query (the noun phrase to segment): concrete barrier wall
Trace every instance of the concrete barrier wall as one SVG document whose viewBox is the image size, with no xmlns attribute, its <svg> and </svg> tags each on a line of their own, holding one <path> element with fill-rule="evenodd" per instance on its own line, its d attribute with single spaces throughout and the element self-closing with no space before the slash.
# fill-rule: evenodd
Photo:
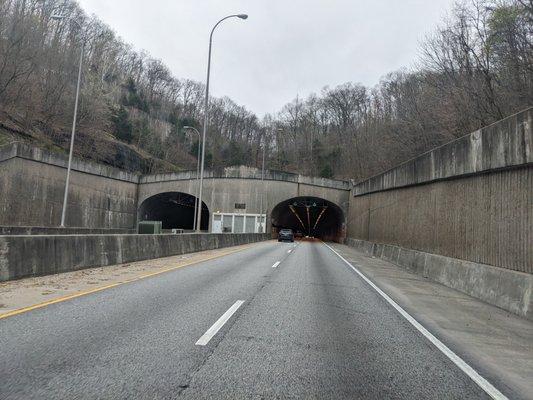
<svg viewBox="0 0 533 400">
<path fill-rule="evenodd" d="M 522 272 L 533 274 L 533 109 L 529 109 L 423 155 L 381 175 L 354 186 L 353 195 L 350 200 L 348 223 L 348 237 L 376 243 L 386 244 Z"/>
<path fill-rule="evenodd" d="M 176 255 L 187 253 L 233 246 L 256 242 L 270 239 L 270 234 L 190 234 L 174 235 L 170 234 L 156 235 L 51 235 L 29 236 L 0 236 L 0 281 L 4 281 L 32 276 L 45 275 L 77 270 L 86 268 L 103 266 Z"/>
<path fill-rule="evenodd" d="M 369 256 L 380 258 L 398 265 L 430 280 L 447 286 L 528 319 L 533 320 L 533 275 L 514 271 L 483 264 L 471 262 L 386 244 L 374 243 L 358 239 L 348 238 L 346 244 L 353 247 Z"/>
</svg>

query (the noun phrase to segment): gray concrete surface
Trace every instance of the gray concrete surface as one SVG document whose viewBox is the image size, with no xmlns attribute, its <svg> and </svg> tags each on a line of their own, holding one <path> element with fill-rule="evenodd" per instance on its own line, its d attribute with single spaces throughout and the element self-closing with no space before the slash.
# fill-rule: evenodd
<svg viewBox="0 0 533 400">
<path fill-rule="evenodd" d="M 337 257 L 321 243 L 301 243 L 289 254 L 292 244 L 267 242 L 228 256 L 0 320 L 0 374 L 2 378 L 0 397 L 4 399 L 139 398 L 309 398 L 484 399 L 488 396 L 424 338 Z M 194 344 L 218 318 L 237 300 L 245 300 L 244 304 L 205 347 Z M 502 383 L 500 389 L 513 396 L 513 389 Z M 271 267 L 276 261 L 282 261 L 276 269 Z"/>
<path fill-rule="evenodd" d="M 95 235 L 40 235 L 0 236 L 0 282 L 24 277 L 45 275 L 77 270 L 92 267 L 96 267 L 149 259 L 232 246 L 270 239 L 270 234 L 183 234 L 139 235 L 135 234 Z"/>
<path fill-rule="evenodd" d="M 356 239 L 348 238 L 345 243 L 368 256 L 382 258 L 425 278 L 459 291 L 525 318 L 533 320 L 533 275 L 487 265 L 423 252 L 392 245 L 374 243 Z"/>
<path fill-rule="evenodd" d="M 349 206 L 348 227 L 348 237 L 412 249 L 533 274 L 533 172 L 533 166 L 525 167 L 499 171 L 466 177 L 395 189 L 353 197 Z"/>
</svg>

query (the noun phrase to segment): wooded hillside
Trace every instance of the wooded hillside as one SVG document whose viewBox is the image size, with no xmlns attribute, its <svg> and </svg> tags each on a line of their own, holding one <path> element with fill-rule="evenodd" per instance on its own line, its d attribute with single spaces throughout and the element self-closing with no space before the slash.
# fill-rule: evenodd
<svg viewBox="0 0 533 400">
<path fill-rule="evenodd" d="M 229 98 L 212 98 L 211 103 L 207 159 L 210 167 L 240 165 L 260 166 L 262 143 L 266 143 L 269 168 L 322 176 L 362 180 L 434 147 L 486 125 L 533 104 L 533 0 L 468 0 L 457 4 L 446 21 L 422 42 L 417 69 L 389 73 L 376 87 L 368 88 L 355 83 L 347 83 L 289 103 L 282 110 L 261 119 Z M 31 141 L 41 146 L 62 151 L 68 147 L 80 47 L 85 42 L 85 52 L 76 155 L 134 171 L 149 172 L 196 168 L 197 137 L 183 130 L 184 125 L 202 126 L 204 84 L 174 77 L 162 61 L 135 51 L 102 22 L 85 14 L 74 0 L 0 0 L 0 144 L 18 140 Z M 52 20 L 52 14 L 68 15 L 73 19 Z"/>
</svg>

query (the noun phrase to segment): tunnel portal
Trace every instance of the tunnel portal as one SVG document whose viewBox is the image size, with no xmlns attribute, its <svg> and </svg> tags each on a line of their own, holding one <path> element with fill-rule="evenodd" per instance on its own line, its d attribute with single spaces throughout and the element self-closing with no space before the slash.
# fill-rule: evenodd
<svg viewBox="0 0 533 400">
<path fill-rule="evenodd" d="M 192 230 L 194 225 L 194 213 L 196 197 L 182 192 L 165 192 L 150 197 L 143 201 L 139 209 L 139 221 L 162 221 L 162 229 L 177 229 Z M 209 227 L 209 212 L 208 208 L 204 202 L 202 202 L 202 217 L 201 230 L 207 231 Z"/>
<path fill-rule="evenodd" d="M 315 197 L 295 197 L 279 203 L 272 211 L 271 215 L 272 227 L 272 232 L 275 236 L 280 229 L 287 228 L 291 229 L 295 232 L 301 232 L 303 236 L 315 237 L 324 240 L 340 242 L 343 238 L 344 234 L 344 214 L 340 207 L 329 201 Z"/>
</svg>

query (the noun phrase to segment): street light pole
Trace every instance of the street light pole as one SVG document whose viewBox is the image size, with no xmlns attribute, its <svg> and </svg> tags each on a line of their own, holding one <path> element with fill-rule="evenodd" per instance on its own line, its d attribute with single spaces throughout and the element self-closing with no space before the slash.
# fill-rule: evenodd
<svg viewBox="0 0 533 400">
<path fill-rule="evenodd" d="M 248 18 L 248 15 L 244 14 L 235 14 L 224 17 L 215 24 L 210 33 L 209 41 L 208 58 L 207 71 L 206 86 L 204 104 L 204 120 L 202 136 L 201 164 L 200 175 L 199 202 L 200 206 L 202 204 L 203 184 L 203 179 L 205 160 L 206 134 L 208 126 L 208 117 L 209 95 L 210 72 L 211 62 L 211 55 L 213 34 L 218 25 L 225 20 L 231 18 L 236 17 L 244 20 Z M 202 214 L 200 211 L 197 216 L 196 232 L 200 233 L 201 229 L 201 220 Z"/>
<path fill-rule="evenodd" d="M 264 218 L 263 217 L 263 202 L 265 190 L 264 183 L 265 161 L 265 152 L 266 144 L 264 140 L 263 143 L 263 147 L 262 164 L 261 183 L 262 191 L 260 201 L 260 222 L 261 220 L 260 228 L 262 234 L 266 229 L 263 228 L 266 226 L 266 214 Z"/>
<path fill-rule="evenodd" d="M 183 128 L 187 130 L 191 130 L 195 132 L 198 136 L 197 157 L 196 180 L 196 191 L 195 202 L 193 222 L 193 231 L 196 231 L 197 221 L 197 213 L 201 213 L 202 206 L 198 211 L 198 203 L 199 179 L 200 157 L 200 152 L 201 136 L 199 131 L 195 128 L 191 126 L 184 126 Z"/>
<path fill-rule="evenodd" d="M 75 134 L 76 129 L 77 115 L 79 95 L 81 80 L 82 68 L 84 53 L 84 42 L 82 39 L 79 62 L 77 82 L 75 100 L 73 120 L 72 127 L 68 162 L 67 173 L 64 192 L 60 227 L 65 227 L 66 210 L 67 206 L 69 185 L 73 153 Z M 59 20 L 67 18 L 78 25 L 81 31 L 81 25 L 76 21 L 65 16 L 58 15 L 54 15 L 50 17 L 53 19 Z"/>
<path fill-rule="evenodd" d="M 266 140 L 263 139 L 263 145 L 262 164 L 262 168 L 261 181 L 262 191 L 260 201 L 260 215 L 261 221 L 260 228 L 262 232 L 262 233 L 266 232 L 266 225 L 267 211 L 266 209 L 264 213 L 264 221 L 263 218 L 263 205 L 265 194 L 264 176 L 265 172 L 265 160 L 266 144 Z M 278 133 L 283 132 L 282 128 L 275 129 Z M 268 209 L 268 203 L 267 205 L 267 209 Z"/>
</svg>

